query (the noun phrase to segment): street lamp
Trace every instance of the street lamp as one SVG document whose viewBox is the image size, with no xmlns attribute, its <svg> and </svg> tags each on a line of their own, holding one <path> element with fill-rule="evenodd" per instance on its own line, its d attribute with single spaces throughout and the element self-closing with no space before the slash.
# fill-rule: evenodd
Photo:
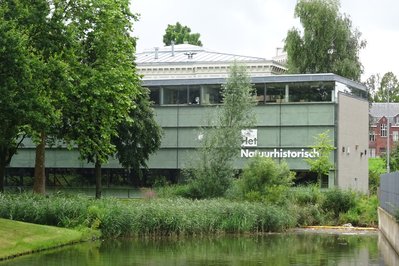
<svg viewBox="0 0 399 266">
<path fill-rule="evenodd" d="M 392 87 L 393 87 L 392 81 L 389 81 L 387 84 L 387 146 L 386 150 L 387 160 L 387 173 L 390 173 L 390 130 L 389 113 L 389 96 L 391 88 Z"/>
</svg>

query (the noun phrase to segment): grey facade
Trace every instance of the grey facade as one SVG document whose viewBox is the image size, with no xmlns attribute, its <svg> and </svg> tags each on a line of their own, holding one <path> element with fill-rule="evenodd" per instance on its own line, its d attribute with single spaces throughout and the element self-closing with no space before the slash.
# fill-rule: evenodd
<svg viewBox="0 0 399 266">
<path fill-rule="evenodd" d="M 314 145 L 314 137 L 323 132 L 328 131 L 336 149 L 329 156 L 334 167 L 323 181 L 323 187 L 338 187 L 355 189 L 364 192 L 368 192 L 368 162 L 366 154 L 368 149 L 368 108 L 367 93 L 364 86 L 342 77 L 330 74 L 281 75 L 285 70 L 284 66 L 272 60 L 211 52 L 202 48 L 185 45 L 137 54 L 137 66 L 143 75 L 143 86 L 149 88 L 154 106 L 157 121 L 162 127 L 164 133 L 160 150 L 152 155 L 148 163 L 150 171 L 161 173 L 168 172 L 170 177 L 176 177 L 188 164 L 200 144 L 200 128 L 206 128 L 221 104 L 221 86 L 225 83 L 229 67 L 233 61 L 246 65 L 253 85 L 256 91 L 257 105 L 253 108 L 256 115 L 256 126 L 248 131 L 250 142 L 244 143 L 242 149 L 237 152 L 236 168 L 240 169 L 254 156 L 258 155 L 271 157 L 278 161 L 285 160 L 293 171 L 297 172 L 297 180 L 305 180 L 311 175 L 308 164 L 303 160 L 312 154 L 311 146 Z M 77 151 L 70 151 L 62 148 L 48 148 L 46 152 L 46 168 L 60 168 L 85 169 L 93 166 L 79 160 Z M 34 167 L 34 144 L 28 142 L 12 160 L 11 168 L 27 167 Z M 119 163 L 111 158 L 109 164 L 102 167 L 110 169 L 121 169 Z"/>
</svg>

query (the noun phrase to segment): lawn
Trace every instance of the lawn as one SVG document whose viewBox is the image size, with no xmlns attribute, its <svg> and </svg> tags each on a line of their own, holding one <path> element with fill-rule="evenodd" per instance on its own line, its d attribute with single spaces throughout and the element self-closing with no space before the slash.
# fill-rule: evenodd
<svg viewBox="0 0 399 266">
<path fill-rule="evenodd" d="M 51 248 L 68 244 L 81 241 L 87 236 L 87 234 L 76 230 L 33 224 L 10 220 L 4 219 L 0 219 L 0 260 L 6 258 Z"/>
</svg>

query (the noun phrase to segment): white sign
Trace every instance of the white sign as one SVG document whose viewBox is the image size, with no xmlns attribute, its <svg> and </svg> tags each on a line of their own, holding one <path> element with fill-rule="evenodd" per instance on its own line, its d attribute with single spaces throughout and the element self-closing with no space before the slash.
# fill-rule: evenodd
<svg viewBox="0 0 399 266">
<path fill-rule="evenodd" d="M 319 157 L 319 152 L 318 152 L 314 149 L 309 151 L 304 149 L 298 150 L 300 151 L 295 151 L 283 149 L 275 149 L 272 151 L 261 151 L 257 150 L 241 149 L 241 157 L 246 158 L 254 157 L 258 156 L 261 157 L 282 158 L 310 158 Z"/>
<path fill-rule="evenodd" d="M 310 158 L 319 157 L 319 153 L 315 149 L 311 150 L 305 149 L 303 148 L 299 150 L 281 149 L 283 148 L 277 149 L 276 147 L 273 151 L 268 151 L 250 150 L 244 148 L 250 148 L 258 146 L 258 138 L 257 129 L 245 129 L 241 131 L 242 139 L 242 145 L 243 149 L 241 149 L 241 158 L 247 158 L 259 156 L 261 157 L 282 158 Z"/>
<path fill-rule="evenodd" d="M 241 131 L 242 139 L 242 147 L 257 147 L 257 129 L 245 129 Z"/>
</svg>

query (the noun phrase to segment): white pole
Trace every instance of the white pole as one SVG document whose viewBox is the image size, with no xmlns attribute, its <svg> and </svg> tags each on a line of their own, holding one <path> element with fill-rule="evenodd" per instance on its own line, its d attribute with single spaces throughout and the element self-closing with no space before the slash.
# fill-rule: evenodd
<svg viewBox="0 0 399 266">
<path fill-rule="evenodd" d="M 390 129 L 389 112 L 389 95 L 390 89 L 391 88 L 387 87 L 387 93 L 388 91 L 387 100 L 387 146 L 386 150 L 387 158 L 387 173 L 390 173 Z"/>
</svg>

